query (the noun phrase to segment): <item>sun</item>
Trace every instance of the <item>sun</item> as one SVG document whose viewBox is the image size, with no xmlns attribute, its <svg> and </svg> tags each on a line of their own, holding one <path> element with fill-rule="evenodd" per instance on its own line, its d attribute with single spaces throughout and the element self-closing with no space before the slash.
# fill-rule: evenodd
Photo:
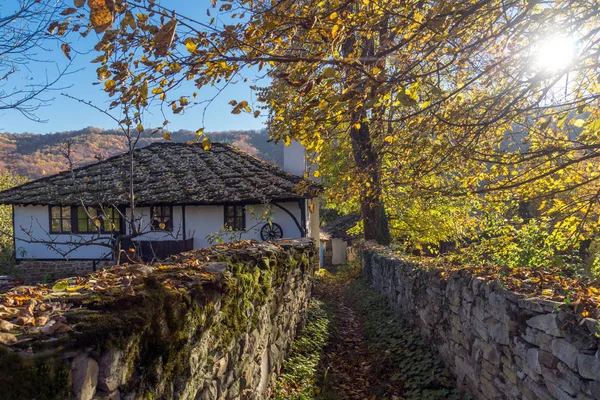
<svg viewBox="0 0 600 400">
<path fill-rule="evenodd" d="M 540 43 L 534 50 L 534 60 L 535 68 L 539 70 L 544 70 L 548 72 L 557 72 L 565 69 L 570 66 L 574 60 L 576 51 L 576 42 L 572 37 L 564 36 L 553 36 Z"/>
</svg>

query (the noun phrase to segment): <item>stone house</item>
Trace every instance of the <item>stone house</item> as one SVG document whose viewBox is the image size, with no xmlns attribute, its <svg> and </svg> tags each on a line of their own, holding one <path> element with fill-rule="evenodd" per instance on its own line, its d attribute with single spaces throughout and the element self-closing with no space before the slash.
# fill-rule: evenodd
<svg viewBox="0 0 600 400">
<path fill-rule="evenodd" d="M 129 171 L 132 164 L 127 152 L 93 164 L 26 183 L 0 193 L 0 204 L 13 206 L 15 260 L 29 279 L 38 279 L 49 274 L 54 278 L 90 271 L 116 262 L 114 245 L 116 236 L 126 241 L 123 247 L 143 260 L 162 259 L 179 252 L 206 247 L 215 241 L 252 239 L 261 241 L 282 238 L 318 237 L 318 194 L 321 187 L 301 178 L 305 163 L 302 149 L 292 145 L 284 150 L 284 157 L 290 155 L 282 168 L 226 144 L 214 143 L 207 152 L 198 144 L 167 143 L 153 144 L 133 151 L 133 208 L 130 201 Z"/>
</svg>

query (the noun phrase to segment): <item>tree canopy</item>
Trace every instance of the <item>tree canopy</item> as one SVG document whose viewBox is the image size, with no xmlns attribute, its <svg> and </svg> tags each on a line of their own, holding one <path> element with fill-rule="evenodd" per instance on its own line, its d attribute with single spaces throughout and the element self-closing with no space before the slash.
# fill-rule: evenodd
<svg viewBox="0 0 600 400">
<path fill-rule="evenodd" d="M 231 99 L 232 114 L 268 112 L 269 132 L 274 139 L 287 142 L 297 138 L 314 154 L 329 190 L 328 201 L 340 208 L 361 209 L 366 237 L 384 243 L 401 236 L 408 232 L 416 241 L 438 241 L 456 237 L 475 224 L 473 211 L 494 213 L 512 204 L 527 203 L 535 212 L 550 215 L 553 224 L 568 235 L 594 231 L 598 223 L 597 205 L 599 196 L 597 159 L 600 144 L 599 85 L 600 20 L 598 3 L 589 0 L 559 1 L 517 0 L 420 1 L 414 0 L 275 1 L 213 0 L 207 7 L 207 19 L 198 20 L 161 6 L 155 0 L 89 0 L 63 10 L 64 19 L 57 26 L 86 35 L 92 29 L 102 35 L 95 48 L 98 78 L 113 101 L 110 106 L 135 109 L 134 117 L 124 123 L 140 127 L 144 108 L 157 104 L 177 115 L 198 104 L 195 91 L 183 96 L 171 95 L 185 82 L 192 82 L 198 91 L 207 86 L 224 87 L 262 73 L 272 84 L 256 88 L 256 99 Z M 540 51 L 564 40 L 573 42 L 572 54 L 556 54 L 568 60 L 557 67 L 541 61 Z M 205 127 L 198 127 L 199 139 Z"/>
</svg>

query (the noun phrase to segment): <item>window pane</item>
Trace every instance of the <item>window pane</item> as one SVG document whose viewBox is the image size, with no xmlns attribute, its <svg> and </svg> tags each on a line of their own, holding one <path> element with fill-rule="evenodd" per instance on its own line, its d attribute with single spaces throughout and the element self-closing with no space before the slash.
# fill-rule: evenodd
<svg viewBox="0 0 600 400">
<path fill-rule="evenodd" d="M 60 207 L 51 207 L 51 215 L 53 220 L 56 219 L 60 219 L 61 217 L 60 213 L 61 209 Z"/>
<path fill-rule="evenodd" d="M 226 214 L 228 218 L 234 218 L 235 208 L 231 206 L 226 206 Z"/>
<path fill-rule="evenodd" d="M 70 219 L 71 217 L 71 207 L 62 207 L 62 218 L 65 219 Z"/>
<path fill-rule="evenodd" d="M 235 227 L 237 230 L 241 230 L 244 229 L 244 220 L 242 216 L 237 216 L 235 222 Z"/>
<path fill-rule="evenodd" d="M 88 232 L 88 230 L 87 217 L 84 219 L 78 219 L 78 231 L 83 233 Z"/>
<path fill-rule="evenodd" d="M 69 219 L 63 219 L 62 222 L 62 232 L 66 233 L 70 233 L 71 231 L 71 220 Z"/>
<path fill-rule="evenodd" d="M 51 222 L 51 231 L 54 232 L 60 232 L 61 228 L 60 223 L 60 219 L 55 219 L 53 218 Z"/>
<path fill-rule="evenodd" d="M 87 215 L 83 207 L 78 207 L 77 214 L 78 212 L 78 219 L 86 219 L 87 217 Z"/>
<path fill-rule="evenodd" d="M 166 206 L 167 207 L 162 207 L 162 216 L 165 217 L 170 217 L 171 211 L 170 207 Z"/>
</svg>

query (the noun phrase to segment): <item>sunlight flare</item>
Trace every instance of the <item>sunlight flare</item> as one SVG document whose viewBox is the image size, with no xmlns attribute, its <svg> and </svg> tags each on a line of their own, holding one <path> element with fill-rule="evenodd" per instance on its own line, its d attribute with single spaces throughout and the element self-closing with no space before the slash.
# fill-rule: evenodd
<svg viewBox="0 0 600 400">
<path fill-rule="evenodd" d="M 558 35 L 549 38 L 541 42 L 534 50 L 534 64 L 536 69 L 551 72 L 555 72 L 563 70 L 570 66 L 574 61 L 576 50 L 576 41 L 571 37 Z"/>
</svg>

